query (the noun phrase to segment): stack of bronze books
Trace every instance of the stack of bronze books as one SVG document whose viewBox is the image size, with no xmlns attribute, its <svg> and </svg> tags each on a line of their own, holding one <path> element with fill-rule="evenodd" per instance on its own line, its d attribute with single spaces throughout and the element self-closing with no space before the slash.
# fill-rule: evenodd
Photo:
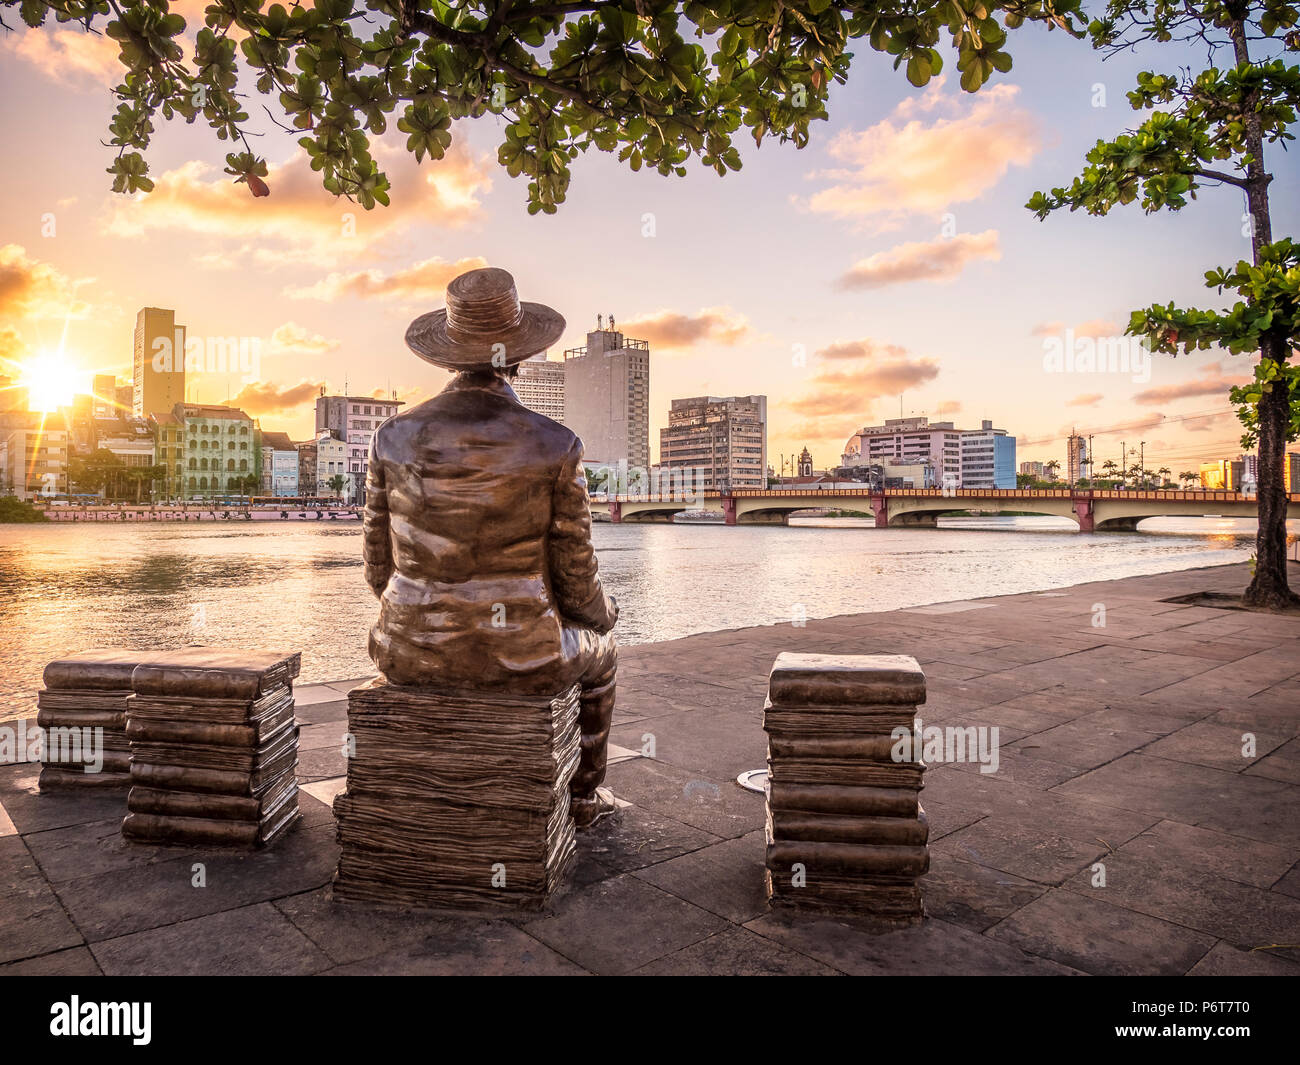
<svg viewBox="0 0 1300 1065">
<path fill-rule="evenodd" d="M 871 916 L 897 923 L 913 923 L 923 915 L 919 878 L 929 869 L 928 828 L 919 798 L 925 766 L 913 744 L 916 707 L 925 700 L 925 677 L 914 659 L 906 656 L 848 656 L 785 653 L 778 657 L 771 673 L 764 722 L 769 748 L 769 785 L 767 807 L 767 884 L 773 905 L 835 914 Z"/>
<path fill-rule="evenodd" d="M 127 735 L 131 744 L 131 783 L 122 830 L 124 837 L 139 842 L 255 847 L 270 844 L 299 818 L 296 776 L 298 735 L 294 717 L 292 682 L 299 672 L 300 654 L 188 648 L 140 664 L 133 673 L 133 695 L 127 701 Z"/>
<path fill-rule="evenodd" d="M 44 689 L 37 696 L 37 723 L 43 732 L 42 768 L 38 782 L 42 791 L 87 788 L 124 788 L 129 786 L 130 745 L 126 733 L 126 702 L 131 694 L 131 676 L 143 653 L 138 651 L 115 649 L 86 651 L 48 663 L 43 673 Z"/>
<path fill-rule="evenodd" d="M 578 688 L 552 698 L 459 695 L 435 689 L 392 685 L 378 677 L 349 694 L 349 731 L 356 745 L 348 762 L 347 788 L 334 802 L 341 854 L 333 889 L 337 899 L 422 908 L 487 910 L 540 908 L 559 883 L 576 847 L 569 805 L 569 784 L 579 759 Z"/>
</svg>

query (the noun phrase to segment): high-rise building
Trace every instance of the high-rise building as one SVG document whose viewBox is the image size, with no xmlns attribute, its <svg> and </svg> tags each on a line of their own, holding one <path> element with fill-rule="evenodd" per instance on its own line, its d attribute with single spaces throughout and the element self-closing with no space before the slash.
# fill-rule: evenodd
<svg viewBox="0 0 1300 1065">
<path fill-rule="evenodd" d="M 102 375 L 98 374 L 93 376 L 91 404 L 91 416 L 97 419 L 114 418 L 126 412 L 117 406 L 117 395 L 118 387 L 115 375 Z"/>
<path fill-rule="evenodd" d="M 948 488 L 1015 488 L 1015 438 L 985 420 L 979 430 L 959 430 L 950 422 L 929 422 L 928 417 L 919 417 L 885 420 L 884 426 L 866 426 L 849 438 L 842 456 L 842 466 L 848 468 L 863 466 L 932 466 L 937 486 Z"/>
<path fill-rule="evenodd" d="M 142 419 L 159 412 L 172 412 L 176 405 L 185 403 L 185 327 L 176 325 L 174 310 L 145 307 L 138 312 L 134 335 L 134 362 L 132 408 L 133 415 Z"/>
<path fill-rule="evenodd" d="M 1037 461 L 1027 461 L 1019 463 L 1019 471 L 1021 475 L 1028 476 L 1040 480 L 1044 478 L 1045 470 L 1044 463 Z"/>
<path fill-rule="evenodd" d="M 1087 438 L 1072 432 L 1067 441 L 1067 480 L 1071 486 L 1075 485 L 1081 480 L 1088 476 L 1089 458 L 1087 448 Z"/>
<path fill-rule="evenodd" d="M 753 395 L 741 397 L 700 397 L 672 400 L 668 426 L 660 431 L 660 469 L 693 468 L 696 472 L 696 485 L 702 489 L 766 487 L 766 396 Z"/>
<path fill-rule="evenodd" d="M 350 483 L 344 497 L 353 502 L 364 503 L 364 489 L 371 440 L 375 431 L 383 421 L 397 413 L 403 402 L 396 399 L 378 399 L 371 396 L 322 395 L 316 401 L 316 432 L 318 441 L 322 432 L 328 431 L 335 439 L 343 441 L 347 446 L 346 468 L 337 472 L 345 473 Z M 317 491 L 321 495 L 334 493 Z"/>
<path fill-rule="evenodd" d="M 516 375 L 511 384 L 521 403 L 529 409 L 562 423 L 565 416 L 565 400 L 566 362 L 548 360 L 546 353 L 540 353 L 518 364 Z"/>
<path fill-rule="evenodd" d="M 588 463 L 611 465 L 626 462 L 629 467 L 648 468 L 650 459 L 648 405 L 650 378 L 648 341 L 627 338 L 616 330 L 611 316 L 609 328 L 588 333 L 586 346 L 565 351 L 565 424 L 583 440 L 585 457 Z"/>
</svg>

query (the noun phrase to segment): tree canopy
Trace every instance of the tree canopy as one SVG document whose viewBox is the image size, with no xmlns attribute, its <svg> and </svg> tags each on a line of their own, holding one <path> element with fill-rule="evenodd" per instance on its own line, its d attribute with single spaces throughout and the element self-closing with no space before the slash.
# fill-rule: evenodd
<svg viewBox="0 0 1300 1065">
<path fill-rule="evenodd" d="M 1239 188 L 1247 202 L 1243 235 L 1250 239 L 1251 258 L 1204 272 L 1206 287 L 1237 296 L 1230 307 L 1201 309 L 1158 303 L 1133 312 L 1126 332 L 1145 338 L 1151 349 L 1171 354 L 1219 347 L 1232 354 L 1259 353 L 1253 382 L 1229 393 L 1245 428 L 1242 447 L 1260 447 L 1259 529 L 1256 574 L 1244 598 L 1247 605 L 1277 607 L 1300 605 L 1287 583 L 1285 443 L 1300 436 L 1300 370 L 1287 360 L 1300 342 L 1300 243 L 1274 235 L 1269 193 L 1273 178 L 1265 164 L 1265 147 L 1293 141 L 1300 98 L 1300 68 L 1293 57 L 1300 49 L 1300 9 L 1285 0 L 1109 0 L 1104 14 L 1088 23 L 1087 32 L 1095 49 L 1111 52 L 1141 45 L 1179 43 L 1204 49 L 1208 65 L 1202 71 L 1142 72 L 1128 98 L 1134 110 L 1146 113 L 1138 127 L 1098 142 L 1086 155 L 1086 167 L 1069 185 L 1035 193 L 1026 206 L 1041 219 L 1062 208 L 1102 216 L 1118 206 L 1137 204 L 1146 212 L 1183 210 L 1205 184 Z"/>
<path fill-rule="evenodd" d="M 942 44 L 955 49 L 961 87 L 971 92 L 1011 66 L 1006 29 L 1031 21 L 1079 33 L 1079 0 L 883 0 L 847 4 L 824 0 L 727 0 L 711 4 L 624 0 L 318 0 L 286 6 L 253 0 L 213 0 L 196 34 L 165 0 L 0 0 L 30 26 L 75 22 L 118 41 L 124 74 L 109 137 L 119 151 L 110 170 L 115 191 L 130 193 L 153 188 L 145 154 L 158 120 L 205 121 L 219 140 L 230 143 L 225 170 L 265 196 L 266 153 L 255 150 L 251 111 L 261 105 L 283 130 L 297 133 L 326 189 L 370 207 L 388 202 L 388 180 L 371 155 L 371 138 L 383 134 L 394 119 L 416 160 L 441 158 L 452 143 L 452 122 L 496 113 L 504 119 L 498 162 L 513 176 L 528 178 L 528 210 L 553 213 L 566 196 L 572 160 L 590 148 L 615 153 L 632 168 L 682 175 L 691 157 L 722 174 L 741 168 L 736 135 L 805 145 L 811 121 L 825 119 L 830 85 L 847 79 L 854 40 L 890 55 L 912 84 L 922 86 L 943 69 Z"/>
</svg>

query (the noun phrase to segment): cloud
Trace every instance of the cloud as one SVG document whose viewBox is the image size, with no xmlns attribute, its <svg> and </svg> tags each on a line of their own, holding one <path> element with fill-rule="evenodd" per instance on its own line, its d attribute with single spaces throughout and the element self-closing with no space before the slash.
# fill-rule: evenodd
<svg viewBox="0 0 1300 1065">
<path fill-rule="evenodd" d="M 11 327 L 0 328 L 0 374 L 7 376 L 13 376 L 5 367 L 7 363 L 20 361 L 19 357 L 26 353 L 27 347 L 18 331 Z"/>
<path fill-rule="evenodd" d="M 853 341 L 833 343 L 815 352 L 818 357 L 825 360 L 842 360 L 879 357 L 881 354 L 897 358 L 905 357 L 906 349 L 902 346 L 891 344 L 881 344 L 869 338 Z"/>
<path fill-rule="evenodd" d="M 61 28 L 51 16 L 44 25 L 37 28 L 28 27 L 19 22 L 10 22 L 11 30 L 0 36 L 0 51 L 10 51 L 49 78 L 62 84 L 74 85 L 96 82 L 104 86 L 114 86 L 122 80 L 126 72 L 119 59 L 119 44 L 102 31 L 106 24 L 101 23 L 100 32 L 90 32 L 81 28 Z M 170 0 L 169 11 L 180 14 L 186 19 L 186 30 L 182 36 L 187 53 L 193 53 L 192 43 L 205 18 L 204 12 L 211 0 Z M 233 35 L 237 42 L 245 35 L 232 26 Z"/>
<path fill-rule="evenodd" d="M 156 176 L 155 191 L 129 198 L 113 197 L 104 230 L 113 237 L 137 237 L 156 231 L 182 232 L 238 243 L 227 252 L 226 260 L 253 253 L 256 261 L 270 264 L 319 262 L 323 254 L 349 260 L 422 222 L 457 227 L 480 217 L 480 196 L 490 185 L 491 161 L 472 156 L 466 147 L 454 148 L 440 161 L 420 165 L 401 148 L 374 142 L 372 151 L 392 181 L 392 205 L 367 211 L 351 201 L 331 195 L 321 187 L 319 174 L 311 170 L 305 152 L 297 150 L 285 163 L 270 166 L 266 179 L 271 195 L 254 200 L 247 189 L 210 164 L 193 160 Z M 221 259 L 208 258 L 208 265 L 224 265 Z"/>
<path fill-rule="evenodd" d="M 296 384 L 287 386 L 277 385 L 271 382 L 255 382 L 247 385 L 230 400 L 230 405 L 242 409 L 252 415 L 263 415 L 291 411 L 313 401 L 319 395 L 323 382 L 315 382 L 305 379 Z"/>
<path fill-rule="evenodd" d="M 932 241 L 904 243 L 859 261 L 838 279 L 838 286 L 847 289 L 873 289 L 895 284 L 917 281 L 947 282 L 958 277 L 968 262 L 979 260 L 999 261 L 1001 257 L 997 230 L 990 229 L 978 234 L 960 234 L 951 238 L 940 238 Z"/>
<path fill-rule="evenodd" d="M 94 279 L 71 280 L 51 264 L 29 257 L 24 247 L 16 244 L 0 245 L 0 314 L 11 317 L 50 318 L 84 317 L 89 312 L 89 304 L 77 297 L 76 290 Z"/>
<path fill-rule="evenodd" d="M 289 321 L 278 327 L 271 333 L 271 354 L 303 353 L 308 354 L 321 354 L 339 347 L 340 341 L 328 339 L 318 334 L 313 334 L 295 322 Z"/>
<path fill-rule="evenodd" d="M 61 84 L 72 85 L 94 82 L 104 86 L 111 86 L 120 82 L 126 71 L 119 61 L 119 47 L 117 42 L 103 34 L 94 34 L 78 29 L 57 29 L 47 25 L 36 29 L 27 28 L 15 36 L 6 35 L 0 49 L 10 51 L 49 78 Z"/>
<path fill-rule="evenodd" d="M 1040 149 L 1043 139 L 1033 115 L 1015 104 L 1018 88 L 1006 84 L 989 87 L 973 97 L 935 89 L 919 102 L 908 100 L 888 118 L 865 130 L 840 132 L 830 143 L 829 153 L 846 165 L 811 175 L 834 182 L 805 201 L 809 210 L 838 217 L 895 219 L 908 214 L 936 214 L 953 204 L 976 200 L 995 185 L 1011 166 L 1026 166 Z M 949 113 L 927 121 L 915 116 L 938 111 Z"/>
<path fill-rule="evenodd" d="M 395 399 L 409 407 L 420 402 L 429 397 L 429 392 L 421 386 L 400 386 L 396 389 L 378 388 L 373 390 L 370 394 L 372 398 L 382 400 L 390 400 Z"/>
<path fill-rule="evenodd" d="M 1067 401 L 1066 406 L 1095 406 L 1106 397 L 1101 393 L 1086 393 L 1077 396 Z"/>
<path fill-rule="evenodd" d="M 939 402 L 934 411 L 936 415 L 956 414 L 962 411 L 964 405 L 959 401 L 952 400 Z"/>
<path fill-rule="evenodd" d="M 913 357 L 896 345 L 881 345 L 870 339 L 849 342 L 836 342 L 816 352 L 818 356 L 832 363 L 846 362 L 845 352 L 855 347 L 861 351 L 856 365 L 825 367 L 812 376 L 809 388 L 800 395 L 783 402 L 782 406 L 807 420 L 800 428 L 815 432 L 818 423 L 828 418 L 859 420 L 879 397 L 897 395 L 933 380 L 939 375 L 940 366 L 934 359 Z"/>
<path fill-rule="evenodd" d="M 1098 339 L 1104 337 L 1115 337 L 1124 335 L 1123 327 L 1107 319 L 1093 319 L 1068 327 L 1062 321 L 1051 321 L 1037 324 L 1030 331 L 1030 335 L 1041 337 L 1062 336 L 1068 328 L 1074 337 Z"/>
<path fill-rule="evenodd" d="M 752 331 L 747 320 L 726 307 L 705 308 L 692 316 L 669 310 L 663 310 L 622 322 L 619 327 L 622 332 L 649 341 L 653 348 L 666 349 L 683 349 L 705 341 L 731 347 L 743 339 Z"/>
<path fill-rule="evenodd" d="M 487 261 L 480 257 L 465 258 L 452 262 L 435 257 L 386 274 L 376 269 L 330 274 L 313 285 L 286 289 L 289 298 L 332 301 L 345 297 L 373 299 L 412 299 L 439 300 L 449 282 L 461 273 L 487 266 Z"/>
<path fill-rule="evenodd" d="M 1133 396 L 1135 402 L 1144 405 L 1152 405 L 1179 399 L 1206 396 L 1217 396 L 1226 400 L 1230 388 L 1249 383 L 1253 378 L 1248 375 L 1225 376 L 1217 363 L 1203 368 L 1201 377 L 1185 380 L 1179 383 L 1146 389 Z"/>
</svg>

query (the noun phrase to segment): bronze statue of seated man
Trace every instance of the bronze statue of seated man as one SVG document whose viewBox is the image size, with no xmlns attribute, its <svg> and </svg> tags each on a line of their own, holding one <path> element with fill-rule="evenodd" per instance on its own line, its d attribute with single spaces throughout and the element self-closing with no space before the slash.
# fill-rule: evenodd
<svg viewBox="0 0 1300 1065">
<path fill-rule="evenodd" d="M 364 512 L 365 578 L 381 602 L 370 637 L 370 656 L 390 683 L 512 694 L 553 695 L 580 684 L 581 761 L 570 787 L 576 827 L 587 827 L 614 808 L 612 796 L 603 787 L 609 731 L 615 700 L 617 602 L 602 589 L 593 547 L 582 443 L 570 429 L 522 405 L 510 385 L 518 364 L 560 339 L 565 319 L 548 307 L 519 301 L 511 274 L 491 267 L 462 274 L 447 286 L 445 309 L 421 316 L 408 329 L 405 342 L 421 358 L 458 373 L 439 395 L 384 422 L 372 437 Z"/>
</svg>

